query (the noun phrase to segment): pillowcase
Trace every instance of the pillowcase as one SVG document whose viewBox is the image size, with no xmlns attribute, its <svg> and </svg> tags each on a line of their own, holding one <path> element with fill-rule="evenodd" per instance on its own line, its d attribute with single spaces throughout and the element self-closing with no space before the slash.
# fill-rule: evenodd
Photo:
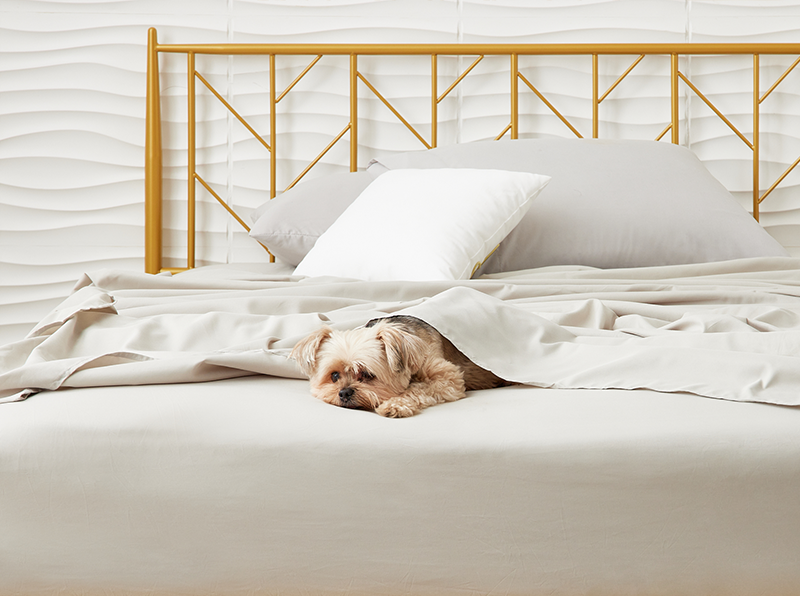
<svg viewBox="0 0 800 596">
<path fill-rule="evenodd" d="M 369 167 L 376 174 L 389 168 L 490 168 L 534 172 L 550 176 L 552 180 L 522 220 L 480 270 L 479 274 L 518 270 L 553 265 L 583 265 L 601 268 L 637 267 L 719 261 L 745 257 L 788 256 L 786 252 L 710 173 L 690 150 L 667 142 L 622 140 L 557 139 L 527 139 L 478 142 L 392 155 Z"/>
<path fill-rule="evenodd" d="M 296 275 L 345 277 L 374 281 L 397 280 L 423 281 L 468 279 L 524 216 L 534 199 L 549 181 L 548 177 L 531 173 L 484 169 L 400 169 L 386 172 L 372 182 L 319 239 L 295 270 Z"/>
<path fill-rule="evenodd" d="M 260 206 L 251 214 L 252 226 L 249 235 L 269 248 L 279 261 L 296 266 L 314 245 L 317 239 L 342 213 L 382 170 L 376 169 L 369 172 L 351 172 L 329 175 L 302 181 L 289 190 Z"/>
</svg>

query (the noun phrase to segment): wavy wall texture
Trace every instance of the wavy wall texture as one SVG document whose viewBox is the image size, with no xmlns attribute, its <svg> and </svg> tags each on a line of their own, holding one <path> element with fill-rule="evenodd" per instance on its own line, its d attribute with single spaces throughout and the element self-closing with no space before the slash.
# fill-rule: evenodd
<svg viewBox="0 0 800 596">
<path fill-rule="evenodd" d="M 762 0 L 346 0 L 109 0 L 102 2 L 4 0 L 0 10 L 0 343 L 19 338 L 66 295 L 83 272 L 103 267 L 143 270 L 143 180 L 146 29 L 157 26 L 161 42 L 569 42 L 800 41 L 800 1 Z M 347 61 L 326 58 L 286 101 L 293 117 L 281 116 L 279 141 L 286 154 L 279 167 L 279 188 L 286 186 L 347 122 Z M 198 154 L 201 174 L 244 214 L 265 200 L 269 189 L 265 150 L 206 93 L 199 107 Z M 487 58 L 441 107 L 440 145 L 494 137 L 508 124 L 507 64 Z M 178 203 L 186 187 L 185 63 L 167 56 L 162 61 L 167 221 L 166 254 L 179 262 L 185 253 L 183 216 Z M 664 60 L 649 57 L 602 106 L 601 136 L 652 138 L 668 120 L 668 86 L 663 83 Z M 686 95 L 682 138 L 746 206 L 749 202 L 749 150 L 696 98 Z M 261 131 L 267 132 L 267 71 L 263 58 L 203 59 L 197 64 L 207 77 Z M 590 134 L 590 64 L 581 59 L 545 59 L 522 64 L 526 74 L 586 134 Z M 762 134 L 771 151 L 764 156 L 764 179 L 774 180 L 799 154 L 800 71 L 763 105 Z M 746 59 L 694 59 L 681 67 L 749 135 L 751 63 Z M 408 60 L 390 67 L 365 58 L 360 68 L 427 137 L 430 133 L 428 99 L 428 60 Z M 198 255 L 203 263 L 263 259 L 265 255 L 200 191 Z M 389 151 L 422 148 L 419 142 L 376 100 L 365 96 L 360 105 L 362 161 Z M 800 202 L 796 199 L 799 174 L 793 174 L 763 205 L 762 223 L 786 246 L 800 255 Z M 533 97 L 524 97 L 522 129 L 559 137 L 572 134 Z M 315 170 L 319 173 L 345 168 L 348 152 L 344 143 L 330 152 Z M 631 60 L 620 58 L 602 62 L 601 83 L 611 84 Z M 786 61 L 763 58 L 762 85 L 767 86 L 786 69 Z M 278 80 L 288 83 L 306 63 L 287 59 L 279 64 Z M 456 76 L 465 63 L 441 59 L 442 84 Z"/>
</svg>

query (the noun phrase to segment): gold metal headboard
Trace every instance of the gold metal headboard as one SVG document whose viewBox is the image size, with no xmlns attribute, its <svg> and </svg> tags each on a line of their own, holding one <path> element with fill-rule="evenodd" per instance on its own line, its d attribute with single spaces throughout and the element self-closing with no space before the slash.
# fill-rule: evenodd
<svg viewBox="0 0 800 596">
<path fill-rule="evenodd" d="M 270 196 L 275 198 L 277 162 L 276 106 L 307 73 L 326 55 L 349 55 L 349 122 L 287 188 L 294 186 L 348 133 L 350 142 L 349 169 L 356 172 L 358 157 L 358 98 L 359 80 L 409 129 L 425 148 L 436 148 L 438 140 L 438 104 L 487 56 L 508 56 L 510 63 L 509 124 L 496 136 L 517 139 L 520 133 L 519 85 L 522 81 L 575 136 L 582 136 L 576 127 L 519 71 L 519 56 L 586 56 L 592 59 L 592 137 L 599 137 L 599 106 L 647 55 L 670 56 L 670 112 L 667 125 L 655 140 L 661 140 L 668 132 L 672 143 L 679 143 L 680 81 L 687 86 L 752 150 L 753 194 L 753 215 L 758 221 L 760 204 L 800 162 L 800 157 L 764 192 L 760 192 L 759 121 L 760 106 L 798 65 L 800 57 L 762 94 L 760 90 L 760 55 L 800 55 L 800 44 L 769 43 L 715 44 L 702 43 L 654 44 L 269 44 L 158 44 L 155 28 L 148 31 L 146 155 L 145 180 L 145 270 L 150 273 L 162 271 L 162 157 L 159 77 L 159 53 L 185 54 L 187 58 L 188 104 L 188 231 L 187 268 L 195 267 L 195 190 L 197 181 L 247 230 L 247 225 L 219 196 L 197 172 L 195 160 L 196 143 L 195 136 L 195 87 L 198 80 L 240 121 L 269 152 L 270 168 Z M 266 55 L 269 61 L 269 141 L 259 135 L 195 68 L 196 55 Z M 753 130 L 751 142 L 679 69 L 679 58 L 698 55 L 751 55 L 753 60 L 752 116 Z M 427 141 L 358 69 L 359 56 L 431 56 L 431 134 Z M 314 57 L 305 69 L 280 93 L 275 86 L 276 57 L 289 55 Z M 614 55 L 638 56 L 607 90 L 601 93 L 599 86 L 599 57 Z M 438 61 L 440 56 L 471 56 L 476 58 L 443 93 L 438 88 Z"/>
</svg>

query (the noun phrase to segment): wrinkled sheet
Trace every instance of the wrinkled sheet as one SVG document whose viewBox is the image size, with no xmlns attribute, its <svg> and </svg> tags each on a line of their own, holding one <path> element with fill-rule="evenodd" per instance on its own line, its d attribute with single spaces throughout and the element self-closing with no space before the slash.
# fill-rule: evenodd
<svg viewBox="0 0 800 596">
<path fill-rule="evenodd" d="M 288 354 L 298 340 L 325 323 L 337 328 L 355 328 L 374 318 L 401 313 L 420 317 L 448 337 L 471 359 L 506 379 L 539 387 L 574 389 L 650 389 L 663 392 L 687 392 L 707 397 L 795 406 L 800 404 L 800 261 L 789 258 L 739 260 L 719 263 L 606 271 L 579 267 L 549 268 L 504 274 L 462 282 L 366 282 L 333 278 L 294 278 L 284 272 L 255 273 L 233 267 L 212 267 L 174 275 L 154 276 L 124 271 L 103 271 L 84 276 L 72 295 L 33 330 L 27 339 L 0 349 L 0 401 L 17 401 L 39 391 L 71 387 L 197 382 L 257 374 L 296 378 L 301 375 Z"/>
</svg>

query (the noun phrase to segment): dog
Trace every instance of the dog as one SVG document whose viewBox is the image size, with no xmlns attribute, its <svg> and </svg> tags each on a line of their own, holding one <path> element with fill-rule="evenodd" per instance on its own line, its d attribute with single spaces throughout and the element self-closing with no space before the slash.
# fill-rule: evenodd
<svg viewBox="0 0 800 596">
<path fill-rule="evenodd" d="M 512 384 L 473 363 L 450 342 L 430 325 L 415 317 L 398 315 L 372 320 L 363 327 L 352 330 L 336 331 L 326 326 L 300 341 L 292 350 L 291 356 L 310 379 L 312 396 L 339 407 L 373 411 L 383 416 L 395 418 L 410 417 L 435 404 L 455 401 L 465 397 L 466 391 L 499 387 Z"/>
</svg>

